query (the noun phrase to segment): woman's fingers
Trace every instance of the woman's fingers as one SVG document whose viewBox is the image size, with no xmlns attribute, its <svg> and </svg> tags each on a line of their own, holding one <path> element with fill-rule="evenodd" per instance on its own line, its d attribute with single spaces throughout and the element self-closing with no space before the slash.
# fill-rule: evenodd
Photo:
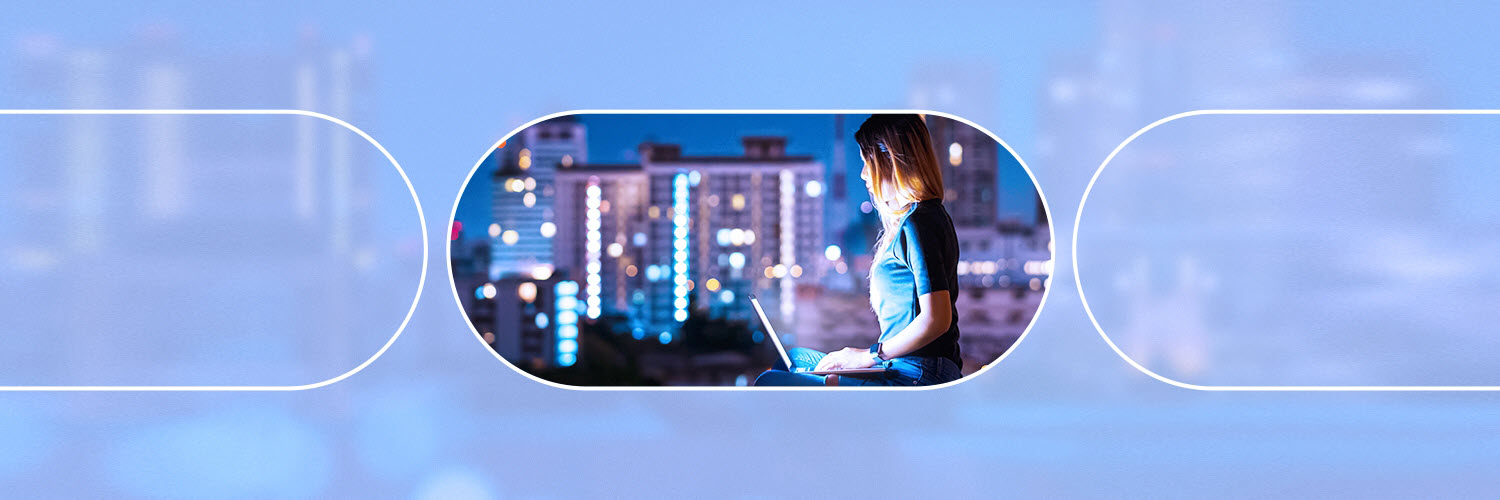
<svg viewBox="0 0 1500 500">
<path fill-rule="evenodd" d="M 840 350 L 831 352 L 822 358 L 819 363 L 815 366 L 814 371 L 823 371 L 848 367 L 855 363 L 859 362 L 860 357 L 868 350 L 852 347 L 847 347 Z"/>
<path fill-rule="evenodd" d="M 842 351 L 835 351 L 837 352 L 830 353 L 821 360 L 816 369 L 817 371 L 821 371 L 840 368 L 843 364 L 842 357 Z"/>
</svg>

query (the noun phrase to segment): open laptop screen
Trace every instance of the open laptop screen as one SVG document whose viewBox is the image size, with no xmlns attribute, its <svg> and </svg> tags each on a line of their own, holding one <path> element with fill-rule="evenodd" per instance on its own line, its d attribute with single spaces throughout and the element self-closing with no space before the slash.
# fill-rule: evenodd
<svg viewBox="0 0 1500 500">
<path fill-rule="evenodd" d="M 760 319 L 767 332 L 768 337 L 771 339 L 788 370 L 793 368 L 792 363 L 786 350 L 780 341 L 779 336 L 775 331 L 764 312 L 762 307 L 754 295 L 750 294 L 750 300 Z"/>
</svg>

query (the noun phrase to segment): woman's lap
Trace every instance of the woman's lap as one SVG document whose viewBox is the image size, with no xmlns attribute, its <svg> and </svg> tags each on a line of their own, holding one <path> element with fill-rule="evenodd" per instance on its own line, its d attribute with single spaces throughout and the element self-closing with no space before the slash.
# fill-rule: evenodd
<svg viewBox="0 0 1500 500">
<path fill-rule="evenodd" d="M 887 361 L 887 372 L 882 374 L 838 376 L 838 386 L 908 386 L 941 384 L 961 377 L 961 372 L 956 364 L 945 358 L 933 358 L 908 356 Z M 823 376 L 788 371 L 779 360 L 773 368 L 758 376 L 754 385 L 761 386 L 820 386 L 827 384 Z M 827 354 L 811 349 L 798 347 L 787 351 L 794 366 L 800 368 L 813 368 Z"/>
</svg>

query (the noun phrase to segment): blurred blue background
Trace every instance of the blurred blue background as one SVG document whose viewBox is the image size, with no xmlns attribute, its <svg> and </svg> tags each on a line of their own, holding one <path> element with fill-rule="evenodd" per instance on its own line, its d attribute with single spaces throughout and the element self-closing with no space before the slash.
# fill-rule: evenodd
<svg viewBox="0 0 1500 500">
<path fill-rule="evenodd" d="M 578 496 L 759 497 L 799 495 L 1048 496 L 1434 496 L 1482 494 L 1500 454 L 1500 406 L 1486 394 L 1370 393 L 1204 393 L 1167 386 L 1129 367 L 1099 339 L 1071 286 L 1071 256 L 1058 244 L 1057 282 L 1031 333 L 1002 364 L 971 381 L 939 391 L 834 393 L 745 392 L 569 392 L 537 385 L 500 364 L 472 336 L 442 277 L 442 252 L 433 251 L 423 300 L 405 333 L 379 361 L 338 385 L 297 393 L 0 393 L 0 485 L 17 496 L 535 498 Z M 1412 4 L 1400 2 L 1075 3 L 1043 7 L 982 2 L 935 7 L 892 1 L 850 5 L 762 2 L 708 7 L 690 4 L 446 3 L 404 7 L 358 3 L 268 2 L 242 8 L 173 1 L 148 5 L 84 2 L 12 5 L 0 24 L 0 108 L 149 107 L 160 101 L 138 90 L 150 64 L 166 64 L 185 75 L 175 106 L 210 108 L 305 108 L 339 115 L 372 134 L 404 165 L 424 204 L 431 241 L 444 242 L 444 221 L 468 171 L 493 141 L 532 118 L 562 110 L 595 108 L 932 109 L 967 117 L 1005 139 L 1032 168 L 1058 222 L 1071 220 L 1083 189 L 1103 158 L 1130 133 L 1161 117 L 1199 108 L 1360 107 L 1497 108 L 1494 20 L 1500 7 L 1482 3 Z M 1479 174 L 1458 198 L 1484 207 L 1492 192 Z M 356 90 L 337 100 L 319 90 L 335 83 Z M 313 95 L 298 97 L 298 78 L 313 78 Z M 1071 225 L 1058 223 L 1057 242 L 1071 242 Z"/>
</svg>

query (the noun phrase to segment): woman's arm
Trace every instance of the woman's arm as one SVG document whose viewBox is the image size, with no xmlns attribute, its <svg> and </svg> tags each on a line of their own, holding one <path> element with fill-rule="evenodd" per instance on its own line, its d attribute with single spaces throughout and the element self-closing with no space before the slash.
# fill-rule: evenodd
<svg viewBox="0 0 1500 500">
<path fill-rule="evenodd" d="M 952 309 L 948 290 L 940 290 L 918 296 L 921 312 L 901 331 L 882 344 L 882 352 L 886 360 L 909 354 L 925 346 L 946 332 L 951 322 Z M 830 353 L 821 360 L 815 370 L 866 368 L 877 364 L 877 359 L 865 348 L 850 347 Z"/>
<path fill-rule="evenodd" d="M 947 332 L 952 322 L 952 304 L 948 290 L 938 290 L 918 296 L 920 312 L 908 326 L 882 344 L 882 351 L 886 359 L 904 356 L 920 349 Z"/>
</svg>

